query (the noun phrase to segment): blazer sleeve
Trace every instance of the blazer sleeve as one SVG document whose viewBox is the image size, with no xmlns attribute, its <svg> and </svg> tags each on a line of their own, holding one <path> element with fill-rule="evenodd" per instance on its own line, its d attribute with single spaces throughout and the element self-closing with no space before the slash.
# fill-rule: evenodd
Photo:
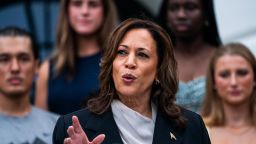
<svg viewBox="0 0 256 144">
<path fill-rule="evenodd" d="M 66 128 L 67 126 L 65 124 L 64 118 L 62 115 L 58 120 L 55 126 L 52 139 L 53 144 L 63 144 L 65 138 L 68 137 L 67 132 L 67 128 Z"/>
<path fill-rule="evenodd" d="M 202 132 L 202 144 L 211 144 L 208 132 L 204 123 L 201 117 L 200 116 L 200 121 Z"/>
</svg>

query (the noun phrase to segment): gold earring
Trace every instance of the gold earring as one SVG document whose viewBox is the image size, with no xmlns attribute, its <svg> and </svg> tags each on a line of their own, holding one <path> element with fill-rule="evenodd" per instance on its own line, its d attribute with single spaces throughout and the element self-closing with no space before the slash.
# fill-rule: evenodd
<svg viewBox="0 0 256 144">
<path fill-rule="evenodd" d="M 157 79 L 155 79 L 155 84 L 158 85 L 160 84 L 160 81 Z"/>
</svg>

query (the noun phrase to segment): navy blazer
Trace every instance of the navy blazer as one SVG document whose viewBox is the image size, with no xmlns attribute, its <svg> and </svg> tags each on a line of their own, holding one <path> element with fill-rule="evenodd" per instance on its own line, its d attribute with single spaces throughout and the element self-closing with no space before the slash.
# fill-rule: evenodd
<svg viewBox="0 0 256 144">
<path fill-rule="evenodd" d="M 91 140 L 100 134 L 105 134 L 106 136 L 102 144 L 123 144 L 118 128 L 115 122 L 111 108 L 109 108 L 104 114 L 100 115 L 96 115 L 92 113 L 87 109 L 83 109 L 72 113 L 67 115 L 61 116 L 58 120 L 55 127 L 53 135 L 53 144 L 63 144 L 64 139 L 68 136 L 67 131 L 68 127 L 72 124 L 72 116 L 75 115 L 77 116 L 83 129 L 87 135 L 90 141 Z M 175 122 L 170 120 L 159 111 L 158 110 L 155 126 L 153 138 L 153 144 L 210 144 L 210 140 L 206 129 L 201 117 L 197 114 L 188 110 L 182 109 L 182 113 L 187 120 L 187 125 L 185 129 L 179 130 Z M 176 138 L 176 140 L 170 136 L 171 132 Z"/>
</svg>

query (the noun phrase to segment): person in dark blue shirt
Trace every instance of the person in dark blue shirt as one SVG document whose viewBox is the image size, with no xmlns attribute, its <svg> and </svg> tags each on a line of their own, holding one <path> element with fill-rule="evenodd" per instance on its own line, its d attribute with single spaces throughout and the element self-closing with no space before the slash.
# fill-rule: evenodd
<svg viewBox="0 0 256 144">
<path fill-rule="evenodd" d="M 60 114 L 64 114 L 72 112 L 81 108 L 80 104 L 83 99 L 93 91 L 97 89 L 99 84 L 98 80 L 99 68 L 99 64 L 104 41 L 108 38 L 109 33 L 113 29 L 117 22 L 117 18 L 114 4 L 111 0 L 61 0 L 60 13 L 57 30 L 56 46 L 51 57 L 44 62 L 43 63 L 40 69 L 38 79 L 36 83 L 36 98 L 35 105 L 41 108 Z"/>
</svg>

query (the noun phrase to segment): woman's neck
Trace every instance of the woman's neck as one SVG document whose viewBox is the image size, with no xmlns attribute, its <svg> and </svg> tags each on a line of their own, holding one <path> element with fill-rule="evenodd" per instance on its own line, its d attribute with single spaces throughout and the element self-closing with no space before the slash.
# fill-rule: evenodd
<svg viewBox="0 0 256 144">
<path fill-rule="evenodd" d="M 195 55 L 200 55 L 200 53 L 212 47 L 209 44 L 204 41 L 202 37 L 198 36 L 198 37 L 186 39 L 177 39 L 176 41 L 175 52 L 180 55 L 193 57 Z"/>
<path fill-rule="evenodd" d="M 95 54 L 99 52 L 101 48 L 100 49 L 99 43 L 97 39 L 97 37 L 92 36 L 90 37 L 79 37 L 77 38 L 78 48 L 78 55 L 79 57 L 90 56 Z"/>
<path fill-rule="evenodd" d="M 225 121 L 226 121 L 225 126 L 232 128 L 237 128 L 249 126 L 251 125 L 250 116 L 249 106 L 249 102 L 240 106 L 236 106 L 224 105 Z"/>
<path fill-rule="evenodd" d="M 152 117 L 152 112 L 150 98 L 148 97 L 140 97 L 124 96 L 119 96 L 121 102 L 124 104 L 128 107 L 141 114 L 142 115 L 143 115 L 150 118 Z"/>
<path fill-rule="evenodd" d="M 186 41 L 178 39 L 174 50 L 176 59 L 178 63 L 179 77 L 179 79 L 185 82 L 191 81 L 192 80 L 200 76 L 202 76 L 206 74 L 206 69 L 208 65 L 210 55 L 214 52 L 216 48 L 214 46 L 210 45 L 204 41 L 200 38 L 196 38 L 198 39 L 188 40 Z"/>
</svg>

